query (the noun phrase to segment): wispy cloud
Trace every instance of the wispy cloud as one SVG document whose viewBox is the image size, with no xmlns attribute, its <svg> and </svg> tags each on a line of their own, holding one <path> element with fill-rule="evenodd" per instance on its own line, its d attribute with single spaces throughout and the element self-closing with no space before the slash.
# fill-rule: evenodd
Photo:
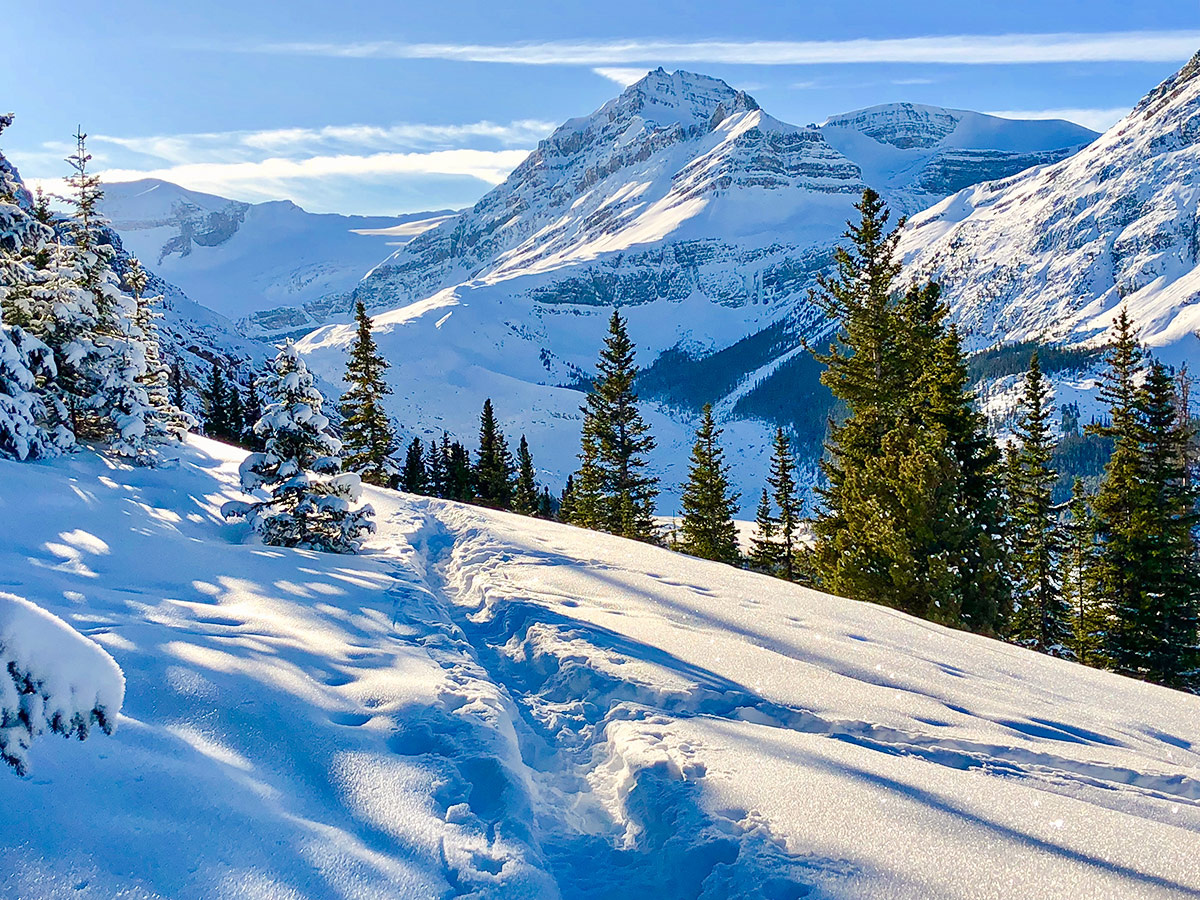
<svg viewBox="0 0 1200 900">
<path fill-rule="evenodd" d="M 171 182 L 190 189 L 250 200 L 286 198 L 298 199 L 305 194 L 305 185 L 332 178 L 371 180 L 409 176 L 453 176 L 473 178 L 488 185 L 499 184 L 527 155 L 525 150 L 486 150 L 456 149 L 440 151 L 359 155 L 317 156 L 299 159 L 273 158 L 250 162 L 220 163 L 189 163 L 149 169 L 111 168 L 96 172 L 103 182 L 121 182 L 152 178 Z M 31 183 L 53 193 L 63 193 L 61 179 L 30 179 Z"/>
<path fill-rule="evenodd" d="M 560 41 L 493 44 L 409 43 L 395 41 L 255 43 L 236 48 L 243 51 L 356 58 L 444 59 L 457 61 L 541 65 L 579 65 L 616 72 L 612 67 L 642 63 L 722 63 L 752 65 L 789 65 L 862 63 L 1009 64 L 1119 61 L 1134 62 L 1167 62 L 1188 59 L 1200 45 L 1200 30 L 1084 33 L 1036 33 L 993 35 L 942 35 L 901 38 L 824 41 L 741 41 L 719 40 L 683 41 L 634 39 L 617 41 Z"/>
<path fill-rule="evenodd" d="M 592 70 L 595 74 L 614 82 L 624 88 L 631 85 L 645 77 L 648 70 L 644 68 L 604 67 L 597 67 Z"/>
<path fill-rule="evenodd" d="M 1059 119 L 1073 122 L 1099 132 L 1105 131 L 1129 113 L 1129 107 L 1116 107 L 1114 108 L 1061 108 L 1034 110 L 1012 110 L 990 111 L 989 115 L 1013 119 Z"/>
</svg>

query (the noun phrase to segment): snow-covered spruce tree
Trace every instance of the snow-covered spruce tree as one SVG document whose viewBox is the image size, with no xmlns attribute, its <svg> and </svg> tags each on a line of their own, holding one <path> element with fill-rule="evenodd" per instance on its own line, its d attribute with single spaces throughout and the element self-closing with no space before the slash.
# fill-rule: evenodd
<svg viewBox="0 0 1200 900">
<path fill-rule="evenodd" d="M 681 495 L 682 519 L 676 544 L 677 549 L 694 556 L 735 565 L 740 559 L 737 529 L 734 522 L 739 494 L 730 489 L 728 468 L 719 441 L 722 430 L 715 425 L 711 404 L 705 404 L 691 455 L 688 480 Z"/>
<path fill-rule="evenodd" d="M 752 568 L 763 573 L 775 574 L 779 557 L 779 547 L 775 539 L 778 523 L 773 513 L 770 497 L 764 486 L 756 512 L 755 531 L 751 546 L 749 561 Z"/>
<path fill-rule="evenodd" d="M 654 519 L 657 479 L 648 473 L 648 454 L 655 448 L 655 442 L 637 407 L 637 398 L 633 385 L 638 371 L 634 361 L 634 346 L 618 311 L 614 310 L 597 366 L 597 374 L 582 410 L 584 414 L 582 463 L 594 468 L 599 493 L 594 511 L 583 513 L 591 503 L 582 503 L 583 491 L 592 491 L 591 472 L 586 477 L 582 467 L 577 480 L 576 523 L 626 537 L 647 541 L 658 541 L 659 535 Z M 591 450 L 586 446 L 590 438 Z"/>
<path fill-rule="evenodd" d="M 52 353 L 46 345 L 19 327 L 6 325 L 0 312 L 0 458 L 23 460 L 56 455 L 59 448 L 52 431 L 46 428 L 45 407 L 37 386 L 37 374 L 52 379 L 55 373 Z"/>
<path fill-rule="evenodd" d="M 388 487 L 398 474 L 398 467 L 392 457 L 396 450 L 394 431 L 384 409 L 384 398 L 392 391 L 384 379 L 389 365 L 379 352 L 372 336 L 372 322 L 360 300 L 356 306 L 356 335 L 349 351 L 344 381 L 348 386 L 340 401 L 339 408 L 343 418 L 343 437 L 346 469 L 358 472 L 366 482 Z"/>
<path fill-rule="evenodd" d="M 242 488 L 249 493 L 260 492 L 267 496 L 253 502 L 231 501 L 221 509 L 224 517 L 247 519 L 268 545 L 306 548 L 330 552 L 351 553 L 359 550 L 361 534 L 375 531 L 370 505 L 353 508 L 361 493 L 361 481 L 357 473 L 340 473 L 340 443 L 328 430 L 328 419 L 321 413 L 323 399 L 294 345 L 289 340 L 277 356 L 263 386 L 269 402 L 254 431 L 264 440 L 265 451 L 249 454 L 240 466 Z"/>
<path fill-rule="evenodd" d="M 480 419 L 480 443 L 474 473 L 475 500 L 482 505 L 505 510 L 512 508 L 515 485 L 515 465 L 503 434 L 496 420 L 491 398 L 485 400 Z"/>
<path fill-rule="evenodd" d="M 1051 466 L 1054 444 L 1050 429 L 1051 416 L 1050 386 L 1041 372 L 1037 351 L 1032 354 L 1015 431 L 1015 444 L 1009 448 L 1007 471 L 1011 544 L 1009 567 L 1011 573 L 1014 608 L 1009 635 L 1013 641 L 1029 648 L 1056 655 L 1070 654 L 1071 639 L 1070 611 L 1063 598 L 1059 564 L 1061 553 L 1058 516 L 1050 494 L 1058 475 Z"/>
<path fill-rule="evenodd" d="M 539 506 L 539 498 L 535 479 L 536 473 L 526 437 L 522 434 L 518 448 L 517 461 L 517 474 L 515 487 L 513 495 L 513 510 L 523 515 L 532 516 L 537 514 Z"/>
</svg>

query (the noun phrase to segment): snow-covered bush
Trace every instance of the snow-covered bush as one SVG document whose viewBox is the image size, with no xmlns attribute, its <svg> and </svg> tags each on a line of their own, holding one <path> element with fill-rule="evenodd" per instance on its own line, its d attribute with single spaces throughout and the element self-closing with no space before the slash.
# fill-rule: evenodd
<svg viewBox="0 0 1200 900">
<path fill-rule="evenodd" d="M 53 432 L 45 427 L 46 406 L 37 388 L 36 375 L 54 378 L 55 370 L 52 352 L 46 345 L 19 327 L 5 325 L 0 313 L 0 457 L 19 460 L 55 455 L 60 446 Z"/>
<path fill-rule="evenodd" d="M 252 503 L 233 501 L 225 504 L 221 512 L 227 518 L 246 518 L 267 544 L 343 553 L 357 552 L 361 533 L 374 531 L 372 507 L 351 508 L 362 492 L 358 474 L 341 472 L 340 443 L 328 430 L 329 421 L 322 413 L 323 398 L 291 341 L 281 350 L 263 384 L 269 402 L 253 430 L 265 443 L 265 451 L 249 454 L 240 466 L 241 485 L 247 492 L 267 495 Z"/>
<path fill-rule="evenodd" d="M 47 731 L 84 740 L 94 724 L 111 735 L 124 699 L 125 680 L 119 666 L 105 650 L 50 613 L 20 597 L 0 591 L 0 758 L 22 775 L 27 771 L 31 740 Z"/>
</svg>

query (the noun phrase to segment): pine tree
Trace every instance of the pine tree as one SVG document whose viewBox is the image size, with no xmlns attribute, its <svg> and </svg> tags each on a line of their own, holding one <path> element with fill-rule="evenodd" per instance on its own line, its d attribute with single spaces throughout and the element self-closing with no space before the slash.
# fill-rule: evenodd
<svg viewBox="0 0 1200 900">
<path fill-rule="evenodd" d="M 776 574 L 780 559 L 780 548 L 775 538 L 778 527 L 778 522 L 772 512 L 771 501 L 767 489 L 763 488 L 756 514 L 756 529 L 752 544 L 750 559 L 751 566 L 758 571 L 769 574 Z"/>
<path fill-rule="evenodd" d="M 553 497 L 548 487 L 543 487 L 541 494 L 539 496 L 536 517 L 552 521 L 555 517 L 555 505 Z"/>
<path fill-rule="evenodd" d="M 162 301 L 162 296 L 148 297 L 144 294 L 150 279 L 135 256 L 127 259 L 124 280 L 134 301 L 135 316 L 134 323 L 141 336 L 144 357 L 143 374 L 137 380 L 144 390 L 150 408 L 145 419 L 147 439 L 154 445 L 182 440 L 183 436 L 196 425 L 191 416 L 171 401 L 170 368 L 162 358 L 157 320 L 163 317 L 155 308 Z"/>
<path fill-rule="evenodd" d="M 231 439 L 233 431 L 230 407 L 230 395 L 228 385 L 219 363 L 214 362 L 210 369 L 209 378 L 201 393 L 201 398 L 204 420 L 204 433 L 214 439 L 227 441 Z"/>
<path fill-rule="evenodd" d="M 796 534 L 800 520 L 800 507 L 795 476 L 795 465 L 789 441 L 782 428 L 776 428 L 768 484 L 771 488 L 773 504 L 779 512 L 776 522 L 780 541 L 776 554 L 776 563 L 780 576 L 791 581 L 795 573 Z"/>
<path fill-rule="evenodd" d="M 448 435 L 444 430 L 441 445 L 431 440 L 424 456 L 426 473 L 427 489 L 430 496 L 442 498 L 446 497 L 446 463 L 449 452 L 449 439 Z"/>
<path fill-rule="evenodd" d="M 570 496 L 564 500 L 564 506 L 569 508 L 570 516 L 566 521 L 579 527 L 600 530 L 608 523 L 605 512 L 604 479 L 598 459 L 597 439 L 585 431 L 581 441 L 580 468 L 572 480 Z"/>
<path fill-rule="evenodd" d="M 936 620 L 991 632 L 1000 629 L 1007 607 L 999 528 L 998 452 L 968 390 L 965 360 L 956 330 L 946 325 L 947 310 L 936 284 L 914 285 L 903 293 L 893 290 L 900 264 L 894 253 L 899 230 L 887 231 L 887 207 L 875 192 L 866 190 L 858 207 L 862 218 L 847 231 L 852 248 L 837 250 L 835 276 L 820 279 L 820 300 L 839 328 L 830 353 L 816 357 L 828 367 L 821 377 L 849 412 L 844 421 L 831 424 L 822 471 L 826 482 L 817 490 L 822 500 L 814 526 L 817 541 L 811 561 L 824 588 L 849 597 L 883 603 Z"/>
<path fill-rule="evenodd" d="M 426 462 L 423 453 L 423 444 L 419 437 L 414 437 L 408 446 L 404 463 L 400 477 L 400 488 L 407 492 L 417 494 L 424 494 L 428 492 L 428 480 Z"/>
<path fill-rule="evenodd" d="M 513 496 L 513 510 L 523 515 L 532 516 L 538 513 L 539 498 L 535 478 L 535 471 L 532 458 L 525 435 L 521 435 L 517 457 L 517 474 L 516 485 Z"/>
<path fill-rule="evenodd" d="M 1032 356 L 1016 428 L 1016 444 L 1010 451 L 1009 478 L 1010 526 L 1012 537 L 1011 566 L 1015 606 L 1011 631 L 1012 639 L 1029 648 L 1062 656 L 1071 645 L 1071 610 L 1064 601 L 1058 563 L 1060 551 L 1057 517 L 1051 494 L 1058 475 L 1051 466 L 1054 442 L 1051 432 L 1050 386 L 1042 374 L 1036 350 Z"/>
<path fill-rule="evenodd" d="M 172 362 L 170 369 L 169 387 L 171 404 L 181 410 L 185 410 L 185 395 L 182 370 L 178 360 Z"/>
<path fill-rule="evenodd" d="M 374 531 L 371 506 L 353 507 L 361 492 L 361 480 L 355 472 L 340 472 L 340 443 L 328 430 L 328 419 L 322 414 L 323 398 L 295 347 L 289 340 L 278 354 L 264 385 L 270 401 L 254 429 L 265 441 L 265 451 L 248 455 L 240 465 L 241 485 L 248 494 L 263 490 L 267 496 L 250 503 L 232 500 L 221 509 L 226 518 L 246 518 L 268 545 L 304 548 L 329 552 L 350 553 L 358 551 L 360 534 Z"/>
<path fill-rule="evenodd" d="M 1073 483 L 1071 496 L 1066 508 L 1067 519 L 1062 523 L 1061 560 L 1063 575 L 1062 596 L 1071 613 L 1072 650 L 1077 661 L 1086 665 L 1097 665 L 1103 661 L 1098 652 L 1104 641 L 1105 622 L 1102 609 L 1096 602 L 1095 591 L 1093 583 L 1094 525 L 1083 480 L 1077 477 Z"/>
<path fill-rule="evenodd" d="M 705 403 L 691 456 L 688 482 L 684 485 L 681 500 L 683 514 L 677 546 L 682 552 L 707 559 L 734 564 L 740 560 L 737 529 L 733 519 L 738 509 L 738 494 L 730 489 L 728 467 L 718 440 L 723 430 L 715 426 L 711 405 Z"/>
<path fill-rule="evenodd" d="M 637 407 L 637 396 L 633 389 L 637 369 L 634 363 L 634 348 L 620 313 L 614 310 L 609 323 L 609 331 L 597 365 L 597 374 L 584 407 L 583 439 L 591 442 L 591 451 L 582 453 L 584 464 L 595 468 L 585 480 L 582 469 L 576 486 L 582 490 L 586 479 L 590 492 L 594 473 L 597 492 L 595 508 L 587 513 L 593 527 L 630 538 L 652 541 L 659 537 L 654 519 L 654 500 L 658 493 L 657 479 L 649 474 L 647 456 L 656 445 Z M 580 499 L 576 497 L 576 517 L 580 509 Z"/>
<path fill-rule="evenodd" d="M 575 493 L 574 474 L 569 474 L 559 501 L 558 516 L 561 522 L 572 523 L 573 521 L 575 505 Z"/>
<path fill-rule="evenodd" d="M 445 466 L 446 498 L 467 503 L 474 499 L 474 474 L 467 448 L 459 440 L 450 443 Z"/>
<path fill-rule="evenodd" d="M 496 420 L 490 398 L 485 401 L 481 414 L 479 448 L 474 473 L 475 499 L 483 505 L 499 509 L 511 509 L 513 505 L 515 471 L 511 453 Z"/>
<path fill-rule="evenodd" d="M 391 391 L 385 380 L 388 364 L 379 353 L 372 334 L 372 322 L 360 300 L 356 306 L 356 337 L 350 347 L 344 379 L 348 387 L 341 399 L 340 410 L 343 417 L 343 436 L 346 453 L 345 464 L 352 470 L 360 473 L 364 481 L 387 487 L 395 473 L 395 465 L 391 458 L 395 450 L 395 435 L 384 409 L 384 399 Z"/>
<path fill-rule="evenodd" d="M 20 460 L 41 458 L 56 455 L 55 442 L 44 426 L 45 412 L 42 400 L 37 391 L 36 375 L 43 374 L 54 377 L 53 355 L 46 345 L 19 327 L 6 325 L 0 314 L 0 458 Z"/>
<path fill-rule="evenodd" d="M 237 437 L 237 442 L 242 446 L 258 451 L 264 448 L 261 440 L 254 430 L 256 424 L 263 414 L 262 400 L 257 387 L 257 379 L 252 371 L 248 383 L 244 400 L 242 404 L 242 418 L 243 426 L 241 432 Z"/>
</svg>

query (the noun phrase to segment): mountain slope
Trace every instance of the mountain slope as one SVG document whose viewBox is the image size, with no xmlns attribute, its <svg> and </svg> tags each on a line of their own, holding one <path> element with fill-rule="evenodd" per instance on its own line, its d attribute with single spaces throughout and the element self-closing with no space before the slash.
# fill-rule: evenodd
<svg viewBox="0 0 1200 900">
<path fill-rule="evenodd" d="M 1120 308 L 1127 310 L 1149 344 L 1162 347 L 1182 342 L 1173 353 L 1194 353 L 1191 334 L 1200 324 L 1200 283 L 1197 192 L 1200 165 L 1200 53 L 1179 72 L 1149 93 L 1123 120 L 1071 159 L 959 192 L 911 220 L 901 245 L 911 275 L 938 278 L 974 345 L 1030 339 L 1077 343 L 1099 338 Z"/>
<path fill-rule="evenodd" d="M 306 328 L 323 318 L 321 299 L 348 291 L 396 246 L 449 215 L 447 211 L 391 217 L 347 216 L 309 213 L 287 200 L 252 204 L 192 191 L 157 179 L 106 184 L 102 208 L 131 252 L 198 303 L 234 320 L 249 334 Z"/>
<path fill-rule="evenodd" d="M 763 481 L 768 440 L 777 422 L 795 430 L 808 451 L 823 436 L 828 402 L 800 345 L 827 327 L 807 296 L 868 182 L 857 159 L 838 150 L 838 142 L 868 161 L 890 195 L 916 205 L 931 189 L 924 179 L 958 153 L 970 171 L 991 172 L 999 153 L 1011 167 L 1042 152 L 1064 154 L 1091 134 L 1067 123 L 1029 123 L 921 107 L 922 114 L 942 122 L 936 137 L 917 141 L 900 105 L 851 115 L 821 128 L 791 126 L 766 114 L 751 97 L 714 78 L 658 69 L 591 114 L 562 124 L 501 184 L 468 210 L 413 239 L 372 271 L 342 303 L 342 321 L 356 299 L 375 312 L 381 349 L 392 363 L 393 411 L 411 435 L 474 434 L 478 408 L 491 395 L 508 431 L 528 434 L 547 482 L 559 488 L 576 463 L 579 395 L 573 388 L 588 379 L 613 306 L 627 314 L 642 366 L 654 367 L 642 384 L 661 447 L 654 463 L 665 480 L 662 512 L 673 513 L 696 414 L 704 402 L 713 401 L 727 431 L 748 513 Z M 300 342 L 314 368 L 331 380 L 339 371 L 353 329 L 332 323 Z"/>
<path fill-rule="evenodd" d="M 1170 898 L 1200 892 L 1193 840 L 1200 822 L 1200 699 L 1081 667 L 872 606 L 604 535 L 501 513 L 368 489 L 381 528 L 358 558 L 263 547 L 217 514 L 222 501 L 236 494 L 237 451 L 192 438 L 176 469 L 127 469 L 88 453 L 35 466 L 1 462 L 0 564 L 5 590 L 35 601 L 103 645 L 126 672 L 125 706 L 115 735 L 77 743 L 46 738 L 33 746 L 30 778 L 0 777 L 0 799 L 12 825 L 0 831 L 5 895 L 23 898 L 442 898 L 802 898 Z M 15 515 L 36 501 L 38 517 Z"/>
</svg>

